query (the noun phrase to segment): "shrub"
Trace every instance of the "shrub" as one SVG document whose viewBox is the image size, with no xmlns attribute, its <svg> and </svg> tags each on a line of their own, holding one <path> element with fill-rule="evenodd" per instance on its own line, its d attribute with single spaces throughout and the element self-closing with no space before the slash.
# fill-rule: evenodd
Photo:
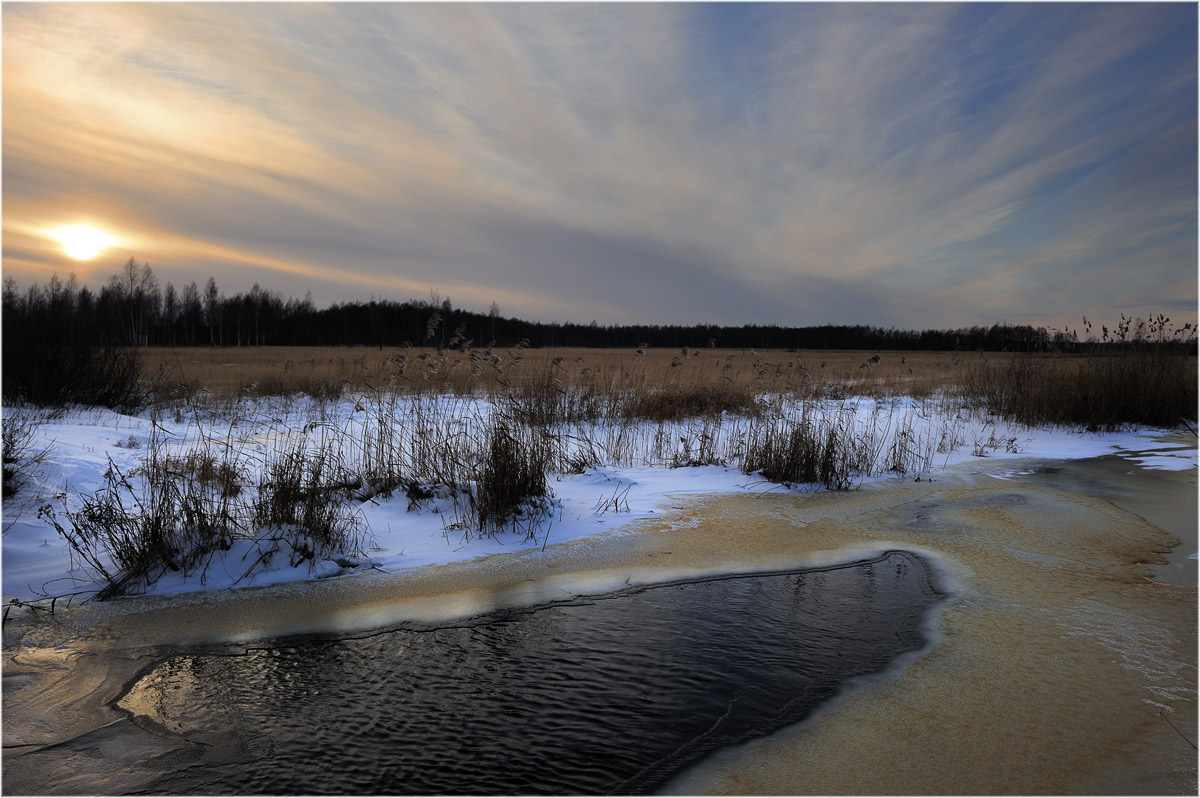
<svg viewBox="0 0 1200 798">
<path fill-rule="evenodd" d="M 4 404 L 27 402 L 37 406 L 54 407 L 75 403 L 115 408 L 135 408 L 144 401 L 140 358 L 135 350 L 106 335 L 103 323 L 96 314 L 72 315 L 79 299 L 71 282 L 66 287 L 54 277 L 45 289 L 34 286 L 23 296 L 18 296 L 12 284 L 6 282 L 3 300 L 2 356 L 0 361 Z"/>
<path fill-rule="evenodd" d="M 43 407 L 56 407 L 74 403 L 122 409 L 136 408 L 144 402 L 145 396 L 140 384 L 141 366 L 137 352 L 130 347 L 81 344 L 63 345 L 12 338 L 6 331 L 3 355 L 3 391 L 5 403 L 24 402 Z"/>
<path fill-rule="evenodd" d="M 0 457 L 3 469 L 2 496 L 7 498 L 15 494 L 24 482 L 29 470 L 38 463 L 42 461 L 49 451 L 49 446 L 38 451 L 34 448 L 37 429 L 42 419 L 32 412 L 12 408 L 4 409 L 3 417 L 0 421 Z"/>
</svg>

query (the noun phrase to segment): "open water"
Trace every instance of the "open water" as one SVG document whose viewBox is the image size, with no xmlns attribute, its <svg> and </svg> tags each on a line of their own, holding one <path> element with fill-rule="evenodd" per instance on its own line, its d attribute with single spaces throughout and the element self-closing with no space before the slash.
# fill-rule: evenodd
<svg viewBox="0 0 1200 798">
<path fill-rule="evenodd" d="M 894 550 L 876 558 L 825 569 L 723 577 L 659 585 L 529 609 L 504 611 L 442 627 L 405 626 L 358 636 L 316 636 L 159 652 L 114 703 L 144 732 L 185 741 L 190 761 L 137 791 L 164 794 L 633 794 L 650 792 L 717 749 L 760 737 L 801 721 L 853 680 L 887 671 L 903 655 L 926 647 L 923 631 L 930 609 L 943 597 L 927 564 L 913 554 Z M 127 792 L 119 780 L 95 785 L 97 792 Z"/>
</svg>

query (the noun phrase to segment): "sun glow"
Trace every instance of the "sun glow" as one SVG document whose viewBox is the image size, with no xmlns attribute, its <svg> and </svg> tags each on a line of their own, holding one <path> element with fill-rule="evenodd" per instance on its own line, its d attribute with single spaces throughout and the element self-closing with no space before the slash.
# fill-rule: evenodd
<svg viewBox="0 0 1200 798">
<path fill-rule="evenodd" d="M 66 255 L 77 260 L 90 260 L 105 250 L 118 242 L 117 238 L 109 233 L 93 226 L 81 224 L 60 227 L 50 232 L 50 236 L 59 243 Z"/>
</svg>

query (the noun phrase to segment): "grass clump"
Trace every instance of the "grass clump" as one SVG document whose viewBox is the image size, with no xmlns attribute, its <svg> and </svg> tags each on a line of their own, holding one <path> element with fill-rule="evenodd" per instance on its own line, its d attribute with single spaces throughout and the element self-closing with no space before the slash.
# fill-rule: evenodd
<svg viewBox="0 0 1200 798">
<path fill-rule="evenodd" d="M 232 463 L 219 459 L 209 451 L 193 451 L 180 455 L 163 455 L 149 466 L 179 479 L 190 479 L 203 485 L 214 487 L 221 498 L 230 499 L 240 495 L 246 476 L 244 470 Z"/>
<path fill-rule="evenodd" d="M 202 579 L 215 552 L 227 550 L 244 530 L 240 503 L 214 484 L 207 484 L 166 467 L 152 455 L 143 470 L 140 491 L 110 459 L 101 490 L 82 498 L 79 510 L 65 512 L 68 525 L 60 523 L 51 505 L 44 506 L 38 513 L 55 527 L 87 569 L 96 574 L 102 586 L 95 597 L 104 601 L 146 587 L 168 572 L 179 572 L 186 576 L 198 574 Z"/>
<path fill-rule="evenodd" d="M 787 485 L 818 484 L 833 490 L 845 490 L 852 486 L 854 478 L 861 473 L 869 473 L 873 460 L 872 453 L 863 438 L 855 435 L 852 417 L 840 413 L 834 418 L 818 419 L 803 411 L 797 419 L 775 419 L 761 424 L 751 431 L 742 463 L 742 470 L 748 474 L 760 472 L 765 479 Z"/>
<path fill-rule="evenodd" d="M 284 451 L 267 464 L 254 502 L 252 519 L 255 527 L 277 533 L 259 540 L 276 544 L 285 543 L 289 546 L 289 564 L 294 567 L 306 561 L 312 564 L 337 553 L 359 556 L 362 552 L 361 525 L 345 500 L 347 491 L 355 482 L 345 480 L 345 474 L 336 458 L 325 449 L 312 450 L 302 443 Z M 278 545 L 265 549 L 260 561 L 266 562 L 278 549 Z"/>
<path fill-rule="evenodd" d="M 1197 381 L 1196 328 L 1189 323 L 1177 328 L 1162 314 L 1147 320 L 1122 316 L 1114 331 L 1102 325 L 1102 340 L 1089 337 L 1084 355 L 1027 355 L 998 364 L 987 360 L 967 367 L 962 389 L 967 401 L 989 412 L 1029 426 L 1052 424 L 1086 428 L 1090 431 L 1112 431 L 1131 426 L 1176 427 L 1184 424 L 1194 428 L 1197 417 Z M 1093 324 L 1084 319 L 1085 328 L 1090 335 Z"/>
<path fill-rule="evenodd" d="M 668 384 L 663 386 L 639 391 L 633 394 L 623 409 L 624 415 L 629 419 L 660 421 L 669 421 L 718 415 L 725 413 L 753 415 L 758 404 L 756 392 L 750 387 L 736 384 L 730 381 L 718 381 L 709 383 Z"/>
<path fill-rule="evenodd" d="M 678 436 L 679 445 L 669 458 L 671 467 L 675 468 L 719 465 L 725 463 L 721 452 L 722 432 L 722 418 L 718 415 L 709 415 L 684 427 Z"/>
<path fill-rule="evenodd" d="M 502 530 L 524 522 L 527 535 L 531 536 L 537 523 L 548 513 L 550 493 L 547 478 L 552 452 L 550 436 L 544 431 L 511 424 L 505 420 L 499 420 L 491 427 L 486 447 L 477 466 L 477 474 L 471 501 L 476 527 L 482 534 L 493 535 Z"/>
<path fill-rule="evenodd" d="M 77 509 L 59 513 L 49 504 L 39 508 L 39 516 L 52 525 L 69 546 L 73 554 L 100 585 L 94 598 L 106 600 L 143 590 L 169 572 L 199 578 L 202 585 L 215 555 L 231 550 L 238 541 L 249 542 L 256 555 L 241 579 L 268 565 L 276 553 L 286 547 L 291 567 L 340 554 L 359 556 L 363 550 L 359 524 L 345 500 L 345 485 L 335 481 L 340 472 L 332 455 L 320 450 L 313 452 L 301 447 L 291 448 L 267 464 L 256 498 L 246 499 L 244 467 L 200 448 L 180 454 L 167 452 L 155 425 L 142 466 L 128 476 L 110 459 L 102 487 L 92 495 L 79 497 Z"/>
<path fill-rule="evenodd" d="M 515 418 L 528 426 L 545 427 L 579 418 L 581 414 L 574 406 L 571 393 L 566 390 L 558 373 L 558 362 L 536 371 L 510 387 L 505 399 Z"/>
</svg>

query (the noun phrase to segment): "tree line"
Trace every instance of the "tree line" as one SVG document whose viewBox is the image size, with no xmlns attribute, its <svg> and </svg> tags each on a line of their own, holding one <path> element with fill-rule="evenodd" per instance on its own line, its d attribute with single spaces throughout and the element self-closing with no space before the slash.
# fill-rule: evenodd
<svg viewBox="0 0 1200 798">
<path fill-rule="evenodd" d="M 86 345 L 104 347 L 185 346 L 425 346 L 497 346 L 637 348 L 642 347 L 975 351 L 1070 352 L 1106 346 L 1134 345 L 1154 340 L 1194 352 L 1197 340 L 1190 324 L 1176 330 L 1163 315 L 1149 321 L 1126 319 L 1099 337 L 1085 318 L 1083 339 L 1078 332 L 1026 325 L 1000 324 L 953 329 L 916 331 L 860 325 L 783 326 L 777 325 L 610 325 L 528 321 L 503 316 L 494 302 L 486 313 L 453 307 L 450 299 L 433 294 L 426 300 L 395 301 L 383 299 L 337 303 L 317 309 L 310 294 L 300 299 L 255 285 L 248 291 L 226 296 L 211 276 L 202 287 L 193 281 L 179 289 L 168 281 L 163 287 L 149 264 L 132 258 L 96 292 L 79 284 L 75 275 L 20 289 L 11 277 L 3 281 L 4 368 L 18 347 Z"/>
</svg>

